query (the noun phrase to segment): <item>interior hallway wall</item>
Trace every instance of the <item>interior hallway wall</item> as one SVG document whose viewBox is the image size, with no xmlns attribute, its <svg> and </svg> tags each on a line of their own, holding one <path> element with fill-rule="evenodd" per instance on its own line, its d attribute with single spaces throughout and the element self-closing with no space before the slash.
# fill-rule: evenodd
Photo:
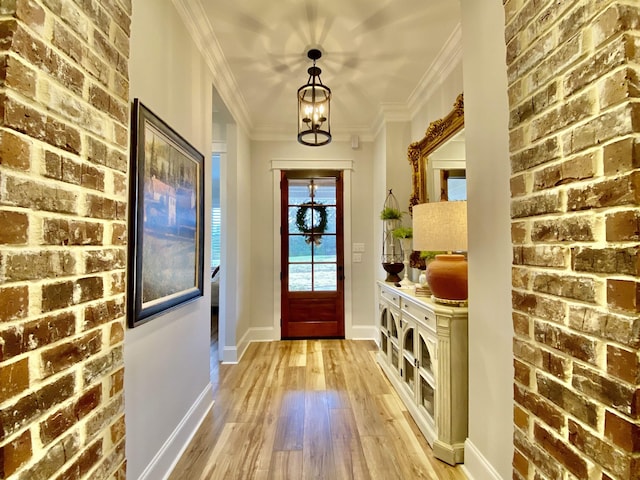
<svg viewBox="0 0 640 480">
<path fill-rule="evenodd" d="M 513 390 L 511 294 L 511 252 L 508 121 L 507 77 L 506 73 L 503 5 L 501 0 L 462 0 L 462 22 L 466 152 L 467 160 L 469 290 L 469 432 L 465 450 L 465 467 L 475 480 L 511 478 Z"/>
<path fill-rule="evenodd" d="M 154 480 L 162 477 L 171 467 L 185 443 L 212 402 L 209 378 L 210 289 L 205 287 L 205 296 L 166 313 L 134 329 L 127 329 L 125 336 L 125 410 L 126 414 L 128 478 Z M 210 162 L 212 126 L 212 76 L 170 0 L 135 0 L 133 6 L 131 45 L 130 98 L 137 98 L 197 148 L 205 157 L 205 179 L 211 178 Z M 205 214 L 205 267 L 210 264 L 210 215 Z M 210 182 L 205 181 L 204 211 L 209 213 L 211 205 Z"/>
</svg>

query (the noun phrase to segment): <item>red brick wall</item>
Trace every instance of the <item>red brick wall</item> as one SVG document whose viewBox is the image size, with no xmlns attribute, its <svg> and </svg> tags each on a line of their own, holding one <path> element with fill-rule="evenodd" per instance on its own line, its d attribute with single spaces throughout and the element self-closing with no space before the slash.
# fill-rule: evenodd
<svg viewBox="0 0 640 480">
<path fill-rule="evenodd" d="M 123 341 L 124 337 L 128 152 L 128 68 L 131 0 L 9 0 L 0 2 L 0 478 L 39 480 L 54 478 L 125 478 L 123 384 Z"/>
<path fill-rule="evenodd" d="M 640 479 L 640 265 L 638 253 L 640 248 L 640 146 L 640 4 L 636 1 L 569 1 L 505 0 L 508 77 L 509 81 L 513 264 L 514 382 L 514 479 Z"/>
</svg>

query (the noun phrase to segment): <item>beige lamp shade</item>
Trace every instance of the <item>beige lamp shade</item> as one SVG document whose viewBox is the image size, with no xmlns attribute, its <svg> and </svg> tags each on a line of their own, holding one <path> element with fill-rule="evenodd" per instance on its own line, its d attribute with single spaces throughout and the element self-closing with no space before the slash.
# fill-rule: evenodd
<svg viewBox="0 0 640 480">
<path fill-rule="evenodd" d="M 467 251 L 467 201 L 443 201 L 413 205 L 413 249 L 419 251 Z"/>
<path fill-rule="evenodd" d="M 446 201 L 430 203 L 418 204 L 413 207 L 413 249 L 421 251 L 447 251 L 451 252 L 467 250 L 467 226 L 466 201 Z M 464 255 L 457 254 L 436 255 L 434 260 L 429 263 L 426 272 L 426 280 L 433 294 L 432 298 L 437 302 L 456 305 L 465 304 L 468 294 L 468 285 L 467 262 Z"/>
</svg>

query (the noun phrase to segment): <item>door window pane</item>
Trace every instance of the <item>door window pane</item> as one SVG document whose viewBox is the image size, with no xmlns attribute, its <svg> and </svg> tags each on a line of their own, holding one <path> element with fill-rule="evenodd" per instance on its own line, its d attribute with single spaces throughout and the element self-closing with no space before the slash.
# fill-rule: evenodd
<svg viewBox="0 0 640 480">
<path fill-rule="evenodd" d="M 288 230 L 290 234 L 296 234 L 301 233 L 297 227 L 296 224 L 296 217 L 299 206 L 293 206 L 293 207 L 289 207 L 288 212 Z"/>
<path fill-rule="evenodd" d="M 325 206 L 327 221 L 327 225 L 325 233 L 329 233 L 336 234 L 336 206 Z"/>
<path fill-rule="evenodd" d="M 335 264 L 320 264 L 316 263 L 314 266 L 314 270 L 313 274 L 314 278 L 314 290 L 319 291 L 333 291 L 337 290 L 337 272 Z"/>
<path fill-rule="evenodd" d="M 323 235 L 320 241 L 320 245 L 314 245 L 314 262 L 337 262 L 336 243 L 336 237 L 332 235 Z"/>
<path fill-rule="evenodd" d="M 308 187 L 309 183 L 309 179 L 289 179 L 289 189 L 288 193 L 290 205 L 300 205 L 309 201 L 309 189 Z"/>
<path fill-rule="evenodd" d="M 299 263 L 300 262 L 311 262 L 312 245 L 306 242 L 305 237 L 301 235 L 290 235 L 289 238 L 289 262 Z"/>
<path fill-rule="evenodd" d="M 311 264 L 291 264 L 289 267 L 289 291 L 312 291 L 312 277 L 311 273 L 312 271 Z"/>
<path fill-rule="evenodd" d="M 314 194 L 315 201 L 327 205 L 336 205 L 336 191 L 335 178 L 320 178 L 318 179 L 314 179 L 314 183 L 316 187 Z"/>
</svg>

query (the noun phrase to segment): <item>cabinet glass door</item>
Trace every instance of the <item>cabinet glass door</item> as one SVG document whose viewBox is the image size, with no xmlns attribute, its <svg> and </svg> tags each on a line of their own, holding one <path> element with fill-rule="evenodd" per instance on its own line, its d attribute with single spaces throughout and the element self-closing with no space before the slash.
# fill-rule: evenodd
<svg viewBox="0 0 640 480">
<path fill-rule="evenodd" d="M 434 419 L 435 406 L 434 401 L 436 384 L 434 358 L 431 352 L 435 352 L 435 339 L 430 338 L 426 332 L 422 329 L 418 329 L 418 349 L 417 353 L 418 357 L 418 375 L 420 383 L 417 394 L 417 398 L 419 406 L 426 411 L 431 419 Z"/>
<path fill-rule="evenodd" d="M 433 387 L 428 382 L 426 378 L 420 375 L 420 381 L 421 383 L 419 393 L 419 403 L 421 407 L 425 409 L 431 418 L 434 418 L 434 414 L 435 410 L 434 405 L 434 396 L 435 392 Z"/>
<path fill-rule="evenodd" d="M 413 356 L 415 356 L 414 351 L 414 327 L 408 324 L 405 330 L 404 335 L 404 339 L 403 346 L 404 352 L 410 353 Z"/>
<path fill-rule="evenodd" d="M 395 369 L 399 371 L 399 351 L 398 347 L 394 344 L 392 342 L 391 347 L 391 362 Z"/>
<path fill-rule="evenodd" d="M 433 376 L 433 366 L 432 359 L 430 351 L 428 347 L 428 341 L 423 334 L 419 334 L 419 350 L 418 354 L 419 364 L 420 368 L 424 370 L 432 376 Z"/>
<path fill-rule="evenodd" d="M 402 333 L 403 339 L 402 347 L 403 351 L 403 365 L 402 374 L 404 383 L 414 397 L 415 390 L 416 369 L 415 367 L 416 363 L 415 358 L 415 334 L 414 336 L 415 328 L 412 323 L 410 323 L 404 320 L 404 328 Z"/>
<path fill-rule="evenodd" d="M 389 333 L 388 326 L 388 315 L 389 315 L 387 306 L 381 305 L 381 310 L 379 319 L 380 323 L 379 327 L 380 337 L 380 350 L 386 355 L 388 355 L 388 337 Z"/>
<path fill-rule="evenodd" d="M 388 314 L 388 307 L 384 306 L 382 306 L 382 308 L 380 316 L 380 327 L 386 330 L 388 327 L 388 322 L 387 318 Z"/>
<path fill-rule="evenodd" d="M 389 309 L 387 318 L 390 328 L 390 339 L 389 337 L 391 352 L 391 363 L 399 375 L 401 366 L 400 363 L 400 345 L 399 341 L 400 323 L 400 317 L 399 313 L 395 312 L 391 309 Z"/>
<path fill-rule="evenodd" d="M 399 317 L 396 313 L 391 310 L 388 310 L 389 315 L 388 316 L 388 320 L 390 324 L 391 336 L 392 340 L 393 338 L 397 343 L 399 335 Z"/>
<path fill-rule="evenodd" d="M 414 392 L 415 384 L 415 380 L 416 370 L 414 364 L 412 360 L 405 355 L 403 358 L 403 379 L 405 384 L 411 392 Z"/>
<path fill-rule="evenodd" d="M 385 332 L 381 331 L 380 334 L 380 350 L 385 354 L 387 354 L 388 350 L 388 341 L 387 336 Z"/>
</svg>

